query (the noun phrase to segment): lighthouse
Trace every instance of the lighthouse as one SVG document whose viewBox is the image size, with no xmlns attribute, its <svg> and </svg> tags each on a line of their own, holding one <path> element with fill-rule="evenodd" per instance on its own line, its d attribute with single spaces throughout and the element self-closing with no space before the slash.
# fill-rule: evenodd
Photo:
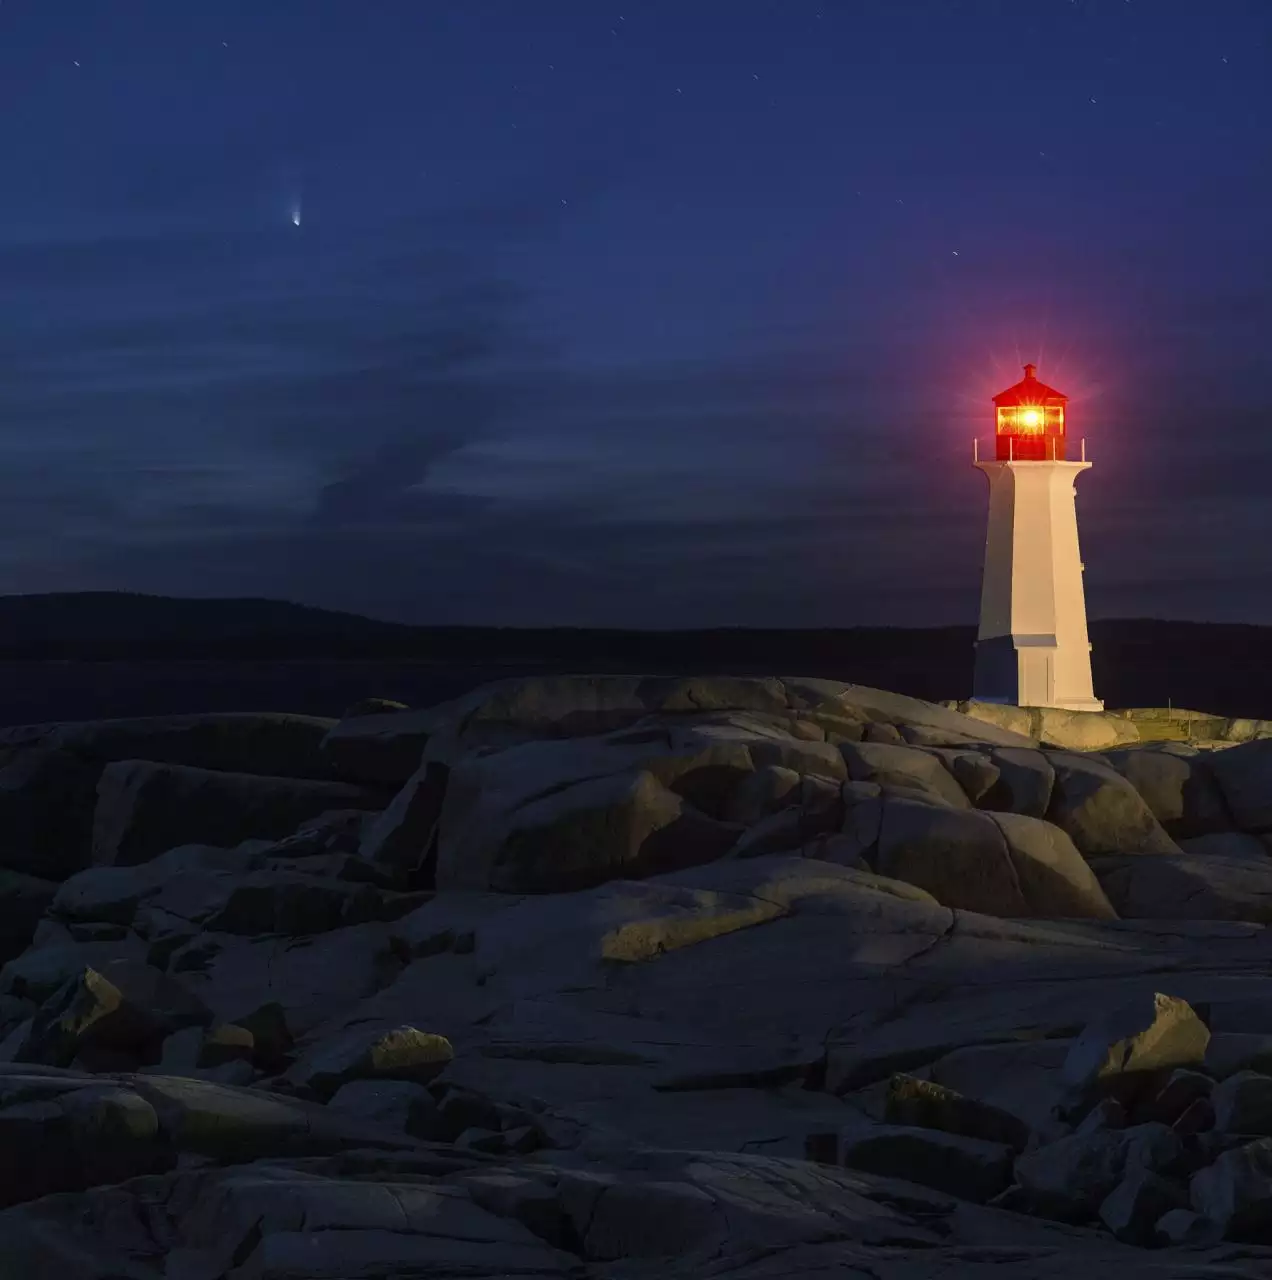
<svg viewBox="0 0 1272 1280">
<path fill-rule="evenodd" d="M 1035 364 L 1025 364 L 1023 380 L 992 398 L 996 408 L 994 458 L 982 461 L 977 445 L 974 463 L 989 481 L 989 511 L 973 687 L 974 699 L 1005 704 L 1098 711 L 1104 706 L 1094 695 L 1075 502 L 1077 476 L 1092 465 L 1085 459 L 1085 441 L 1078 461 L 1067 460 L 1065 415 L 1067 397 L 1037 380 Z"/>
</svg>

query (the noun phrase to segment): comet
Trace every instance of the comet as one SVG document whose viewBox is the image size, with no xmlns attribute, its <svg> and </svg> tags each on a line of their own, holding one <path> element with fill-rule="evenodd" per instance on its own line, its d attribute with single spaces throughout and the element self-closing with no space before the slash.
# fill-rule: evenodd
<svg viewBox="0 0 1272 1280">
<path fill-rule="evenodd" d="M 302 210 L 300 204 L 296 203 L 292 207 L 290 216 L 292 224 L 296 227 L 300 227 L 302 222 Z"/>
</svg>

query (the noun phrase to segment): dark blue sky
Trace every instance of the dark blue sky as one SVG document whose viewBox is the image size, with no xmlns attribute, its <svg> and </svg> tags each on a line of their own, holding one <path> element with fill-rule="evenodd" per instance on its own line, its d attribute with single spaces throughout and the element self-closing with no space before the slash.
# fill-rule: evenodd
<svg viewBox="0 0 1272 1280">
<path fill-rule="evenodd" d="M 1257 0 L 551 0 L 4 0 L 0 14 L 0 592 L 120 588 L 177 594 L 274 596 L 412 621 L 630 625 L 934 623 L 975 619 L 986 500 L 970 441 L 991 428 L 990 395 L 1017 380 L 1024 359 L 1071 397 L 1070 424 L 1097 465 L 1078 485 L 1091 614 L 1272 620 L 1272 2 Z"/>
</svg>

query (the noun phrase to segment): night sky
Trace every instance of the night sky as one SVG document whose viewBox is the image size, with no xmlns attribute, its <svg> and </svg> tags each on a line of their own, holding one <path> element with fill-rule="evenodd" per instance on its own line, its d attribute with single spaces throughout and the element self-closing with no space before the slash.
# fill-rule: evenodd
<svg viewBox="0 0 1272 1280">
<path fill-rule="evenodd" d="M 3 0 L 0 15 L 0 593 L 124 589 L 179 595 L 265 595 L 414 622 L 647 626 L 933 624 L 976 619 L 987 486 L 971 466 L 972 436 L 992 430 L 991 395 L 1017 380 L 1025 359 L 1070 398 L 1069 424 L 1096 465 L 1077 485 L 1090 614 L 1272 622 L 1272 5 L 1259 0 L 55 0 Z"/>
</svg>

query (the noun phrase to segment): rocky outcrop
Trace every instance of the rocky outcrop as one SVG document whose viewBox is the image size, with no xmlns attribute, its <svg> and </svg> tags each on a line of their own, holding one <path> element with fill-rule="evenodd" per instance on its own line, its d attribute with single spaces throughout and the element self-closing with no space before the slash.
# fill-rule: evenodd
<svg viewBox="0 0 1272 1280">
<path fill-rule="evenodd" d="M 256 837 L 282 838 L 293 833 L 302 822 L 337 809 L 382 809 L 386 798 L 369 789 L 342 783 L 274 777 L 133 760 L 107 764 L 98 782 L 90 858 L 95 865 L 135 865 L 179 845 L 197 840 L 225 847 Z"/>
<path fill-rule="evenodd" d="M 1057 708 L 1024 708 L 970 700 L 943 702 L 944 707 L 995 726 L 1037 739 L 1047 745 L 1072 750 L 1102 750 L 1128 744 L 1197 743 L 1219 747 L 1272 737 L 1272 721 L 1223 717 L 1195 711 L 1169 707 L 1095 712 L 1073 711 Z"/>
<path fill-rule="evenodd" d="M 1068 743 L 877 691 L 819 680 L 564 677 L 504 682 L 428 711 L 360 704 L 339 724 L 276 717 L 200 718 L 7 731 L 0 780 L 19 839 L 1 845 L 0 1073 L 0 1255 L 16 1273 L 87 1280 L 418 1275 L 772 1280 L 793 1275 L 1092 1275 L 1261 1277 L 1271 1271 L 1272 949 L 1261 892 L 1272 855 L 1264 812 L 1272 762 L 1256 733 L 1218 753 L 1184 745 Z"/>
</svg>

